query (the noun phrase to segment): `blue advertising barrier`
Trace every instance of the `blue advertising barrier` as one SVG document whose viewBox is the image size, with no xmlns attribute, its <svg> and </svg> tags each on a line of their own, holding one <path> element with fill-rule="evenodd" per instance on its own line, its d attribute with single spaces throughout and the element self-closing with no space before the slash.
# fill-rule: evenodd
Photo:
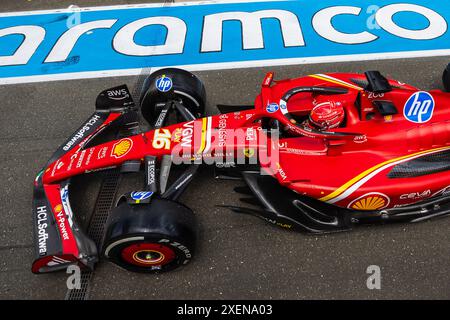
<svg viewBox="0 0 450 320">
<path fill-rule="evenodd" d="M 446 1 L 405 0 L 401 2 L 382 0 L 359 1 L 343 0 L 336 4 L 336 0 L 307 1 L 303 0 L 246 2 L 237 0 L 233 1 L 191 3 L 159 4 L 82 8 L 72 7 L 62 10 L 9 13 L 0 14 L 0 84 L 51 80 L 139 74 L 142 68 L 158 68 L 166 66 L 180 66 L 193 70 L 234 68 L 258 66 L 413 57 L 450 55 L 450 36 L 448 30 L 450 7 Z"/>
</svg>

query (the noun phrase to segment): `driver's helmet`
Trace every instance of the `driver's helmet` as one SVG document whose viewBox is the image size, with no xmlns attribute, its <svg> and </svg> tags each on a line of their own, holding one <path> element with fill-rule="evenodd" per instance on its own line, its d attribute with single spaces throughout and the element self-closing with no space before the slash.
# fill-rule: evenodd
<svg viewBox="0 0 450 320">
<path fill-rule="evenodd" d="M 328 101 L 320 102 L 315 101 L 315 106 L 310 113 L 309 118 L 309 126 L 318 130 L 323 131 L 339 127 L 343 121 L 345 116 L 345 112 L 343 107 L 341 103 L 339 102 Z"/>
</svg>

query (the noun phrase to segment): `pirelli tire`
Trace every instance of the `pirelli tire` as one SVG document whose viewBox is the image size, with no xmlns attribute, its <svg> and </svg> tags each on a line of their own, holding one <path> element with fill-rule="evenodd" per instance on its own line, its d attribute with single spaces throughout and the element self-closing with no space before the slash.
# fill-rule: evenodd
<svg viewBox="0 0 450 320">
<path fill-rule="evenodd" d="M 446 92 L 450 92 L 450 63 L 446 68 L 443 73 L 443 83 Z"/>
<path fill-rule="evenodd" d="M 171 271 L 190 262 L 194 254 L 197 239 L 198 229 L 197 222 L 191 209 L 177 202 L 160 198 L 155 198 L 148 204 L 129 204 L 125 201 L 121 202 L 111 213 L 106 225 L 106 230 L 103 245 L 103 255 L 112 262 L 129 271 L 144 273 L 157 273 Z"/>
<path fill-rule="evenodd" d="M 160 113 L 163 104 L 170 100 L 174 100 L 181 101 L 186 108 L 197 118 L 202 117 L 205 111 L 206 95 L 206 91 L 204 86 L 200 79 L 193 74 L 185 70 L 174 68 L 165 68 L 157 71 L 151 74 L 145 79 L 141 92 L 140 100 L 141 112 L 145 120 L 151 125 L 155 123 Z"/>
</svg>

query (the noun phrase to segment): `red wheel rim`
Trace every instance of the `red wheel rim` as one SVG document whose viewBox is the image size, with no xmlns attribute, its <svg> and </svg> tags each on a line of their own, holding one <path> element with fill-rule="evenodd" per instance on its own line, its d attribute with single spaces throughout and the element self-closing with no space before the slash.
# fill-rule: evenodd
<svg viewBox="0 0 450 320">
<path fill-rule="evenodd" d="M 137 243 L 127 247 L 122 250 L 122 258 L 127 262 L 133 265 L 144 267 L 153 267 L 166 265 L 175 259 L 175 253 L 171 248 L 164 245 L 153 243 Z"/>
</svg>

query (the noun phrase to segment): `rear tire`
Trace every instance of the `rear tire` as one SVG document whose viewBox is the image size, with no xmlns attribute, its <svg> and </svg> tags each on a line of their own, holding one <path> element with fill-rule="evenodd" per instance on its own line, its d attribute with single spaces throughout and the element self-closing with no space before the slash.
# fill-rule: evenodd
<svg viewBox="0 0 450 320">
<path fill-rule="evenodd" d="M 203 116 L 205 111 L 206 93 L 203 83 L 193 74 L 185 70 L 174 68 L 166 68 L 157 71 L 149 75 L 144 82 L 141 92 L 140 102 L 141 112 L 144 118 L 150 125 L 154 125 L 162 109 L 161 104 L 165 104 L 169 100 L 181 101 L 186 108 L 197 118 Z"/>
<path fill-rule="evenodd" d="M 450 63 L 446 68 L 443 73 L 443 83 L 446 92 L 450 92 Z"/>
<path fill-rule="evenodd" d="M 114 263 L 127 270 L 133 272 L 156 273 L 170 271 L 186 264 L 192 259 L 194 253 L 198 229 L 194 214 L 189 208 L 177 202 L 160 198 L 153 198 L 150 204 L 129 204 L 125 201 L 121 202 L 112 212 L 107 222 L 103 250 L 104 256 Z"/>
</svg>

